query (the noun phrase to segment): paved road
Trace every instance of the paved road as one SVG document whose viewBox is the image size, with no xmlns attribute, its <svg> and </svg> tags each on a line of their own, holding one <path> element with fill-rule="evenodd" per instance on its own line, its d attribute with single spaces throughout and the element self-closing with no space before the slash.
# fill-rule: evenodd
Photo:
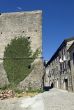
<svg viewBox="0 0 74 110">
<path fill-rule="evenodd" d="M 20 99 L 16 98 L 12 99 L 0 100 L 0 110 L 74 110 L 74 93 L 71 93 L 63 90 L 57 89 L 53 88 L 55 89 L 50 90 L 49 92 L 45 92 L 38 95 L 35 95 L 37 96 L 31 98 L 31 97 L 24 98 L 24 97 L 22 98 L 18 98 Z"/>
</svg>

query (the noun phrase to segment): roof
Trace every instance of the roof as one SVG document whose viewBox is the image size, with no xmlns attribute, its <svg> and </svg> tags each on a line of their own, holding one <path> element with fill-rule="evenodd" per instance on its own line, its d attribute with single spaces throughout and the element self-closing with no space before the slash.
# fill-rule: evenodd
<svg viewBox="0 0 74 110">
<path fill-rule="evenodd" d="M 68 50 L 68 51 L 72 51 L 71 50 L 74 46 L 74 41 Z"/>
<path fill-rule="evenodd" d="M 64 40 L 56 51 L 51 58 L 47 63 L 46 68 L 51 62 L 52 61 L 53 61 L 55 57 L 57 57 L 58 52 L 62 49 L 62 47 L 66 45 L 66 43 L 72 40 L 74 40 L 74 37 L 70 37 L 72 38 L 68 38 Z"/>
<path fill-rule="evenodd" d="M 74 36 L 66 39 L 65 39 L 67 42 L 73 40 L 74 40 Z"/>
</svg>

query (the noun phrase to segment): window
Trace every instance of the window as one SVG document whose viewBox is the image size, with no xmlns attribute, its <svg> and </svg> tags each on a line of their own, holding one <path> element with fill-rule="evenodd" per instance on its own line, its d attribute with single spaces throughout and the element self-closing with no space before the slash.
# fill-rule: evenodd
<svg viewBox="0 0 74 110">
<path fill-rule="evenodd" d="M 66 69 L 66 60 L 64 63 L 64 69 Z"/>
<path fill-rule="evenodd" d="M 68 66 L 71 71 L 70 59 L 68 62 Z"/>
<path fill-rule="evenodd" d="M 60 63 L 60 69 L 62 72 L 62 63 Z"/>
<path fill-rule="evenodd" d="M 60 63 L 60 71 L 63 72 L 64 72 L 64 63 Z"/>
<path fill-rule="evenodd" d="M 62 51 L 62 55 L 63 57 L 63 52 L 64 52 L 62 48 L 61 53 Z"/>
<path fill-rule="evenodd" d="M 63 51 L 63 55 L 65 55 L 66 49 L 64 46 Z"/>
</svg>

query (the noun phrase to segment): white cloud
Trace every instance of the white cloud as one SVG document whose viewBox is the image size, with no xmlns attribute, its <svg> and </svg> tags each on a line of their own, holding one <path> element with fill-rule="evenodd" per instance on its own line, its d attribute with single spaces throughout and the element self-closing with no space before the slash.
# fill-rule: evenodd
<svg viewBox="0 0 74 110">
<path fill-rule="evenodd" d="M 21 7 L 17 7 L 17 9 L 22 10 L 22 8 Z"/>
</svg>

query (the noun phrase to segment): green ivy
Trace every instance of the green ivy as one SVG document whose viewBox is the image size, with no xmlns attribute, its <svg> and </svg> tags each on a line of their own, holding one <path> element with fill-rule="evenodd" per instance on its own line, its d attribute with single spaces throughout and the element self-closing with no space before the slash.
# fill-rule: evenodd
<svg viewBox="0 0 74 110">
<path fill-rule="evenodd" d="M 33 55 L 33 53 L 30 46 L 30 41 L 25 37 L 18 37 L 20 38 L 16 38 L 11 40 L 10 44 L 7 45 L 7 47 L 5 47 L 4 55 L 4 59 L 3 64 L 4 64 L 4 68 L 6 71 L 8 79 L 10 83 L 15 85 L 19 83 L 19 82 L 23 80 L 28 76 L 31 71 L 32 71 L 33 67 L 31 67 L 31 63 L 34 61 L 38 54 L 38 49 Z"/>
</svg>

